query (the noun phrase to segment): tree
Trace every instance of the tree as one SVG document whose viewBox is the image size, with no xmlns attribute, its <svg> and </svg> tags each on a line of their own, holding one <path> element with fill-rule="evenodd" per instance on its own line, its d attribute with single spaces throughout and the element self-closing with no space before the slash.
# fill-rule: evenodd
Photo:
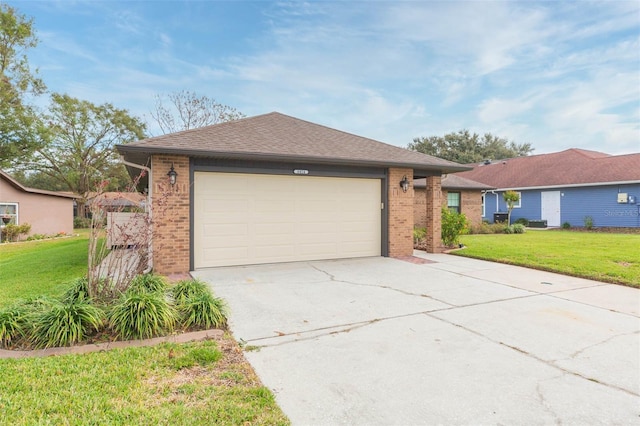
<svg viewBox="0 0 640 426">
<path fill-rule="evenodd" d="M 48 125 L 45 144 L 37 150 L 33 160 L 28 166 L 50 177 L 62 187 L 79 195 L 78 206 L 78 216 L 84 216 L 85 206 L 90 191 L 99 186 L 100 182 L 116 177 L 118 173 L 122 173 L 123 166 L 118 163 L 118 158 L 114 148 L 114 144 L 121 144 L 145 138 L 145 124 L 125 110 L 116 108 L 111 104 L 98 105 L 61 94 L 52 94 L 50 107 L 44 118 Z"/>
<path fill-rule="evenodd" d="M 486 159 L 503 159 L 529 155 L 534 150 L 529 143 L 520 144 L 495 136 L 490 133 L 485 134 L 481 138 L 477 133 L 470 134 L 469 130 L 461 130 L 457 132 L 445 134 L 444 136 L 434 136 L 418 138 L 414 138 L 413 142 L 408 145 L 409 149 L 448 160 L 464 164 L 480 162 Z"/>
<path fill-rule="evenodd" d="M 170 102 L 168 108 L 163 102 L 164 96 L 156 95 L 156 101 L 155 110 L 151 112 L 151 116 L 157 123 L 164 134 L 176 132 L 239 119 L 246 116 L 232 107 L 218 103 L 213 99 L 206 96 L 199 96 L 193 92 L 183 90 L 183 91 L 170 93 L 166 96 Z"/>
<path fill-rule="evenodd" d="M 511 225 L 510 220 L 511 213 L 516 203 L 520 200 L 520 196 L 518 192 L 512 190 L 508 190 L 503 193 L 503 198 L 507 206 L 508 214 L 508 218 L 507 225 Z"/>
<path fill-rule="evenodd" d="M 0 167 L 9 167 L 24 160 L 32 154 L 40 142 L 41 123 L 38 119 L 34 108 L 25 102 L 26 96 L 36 96 L 45 92 L 45 86 L 41 79 L 36 77 L 37 71 L 31 72 L 25 51 L 36 46 L 38 41 L 33 28 L 33 20 L 19 14 L 15 8 L 0 2 Z"/>
</svg>

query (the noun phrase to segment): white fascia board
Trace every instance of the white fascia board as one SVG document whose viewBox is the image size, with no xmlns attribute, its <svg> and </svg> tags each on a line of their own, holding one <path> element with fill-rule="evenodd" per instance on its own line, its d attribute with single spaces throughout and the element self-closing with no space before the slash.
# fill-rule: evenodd
<svg viewBox="0 0 640 426">
<path fill-rule="evenodd" d="M 635 181 L 628 181 L 606 182 L 591 183 L 575 184 L 555 185 L 543 186 L 521 187 L 499 188 L 493 191 L 505 191 L 509 190 L 522 191 L 527 190 L 550 189 L 573 188 L 581 187 L 604 186 L 623 185 L 636 184 L 640 184 L 640 180 Z M 490 190 L 485 192 L 491 192 Z"/>
</svg>

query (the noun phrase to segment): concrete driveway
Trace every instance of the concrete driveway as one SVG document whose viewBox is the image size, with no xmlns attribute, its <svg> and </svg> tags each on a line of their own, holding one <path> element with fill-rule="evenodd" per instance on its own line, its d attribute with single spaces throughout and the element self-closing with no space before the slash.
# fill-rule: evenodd
<svg viewBox="0 0 640 426">
<path fill-rule="evenodd" d="M 448 255 L 429 255 L 417 252 L 414 259 L 371 258 L 197 270 L 194 275 L 210 282 L 216 294 L 226 299 L 232 310 L 230 323 L 235 339 L 260 348 L 245 353 L 265 385 L 273 390 L 280 406 L 294 424 L 399 424 L 640 424 L 640 291 L 631 288 Z"/>
</svg>

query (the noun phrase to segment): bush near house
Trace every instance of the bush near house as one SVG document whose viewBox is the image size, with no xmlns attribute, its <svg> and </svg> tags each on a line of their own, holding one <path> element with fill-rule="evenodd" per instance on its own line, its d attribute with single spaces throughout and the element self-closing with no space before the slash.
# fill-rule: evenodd
<svg viewBox="0 0 640 426">
<path fill-rule="evenodd" d="M 465 215 L 461 213 L 454 212 L 445 207 L 442 209 L 441 230 L 441 236 L 444 246 L 449 247 L 457 246 L 459 243 L 459 237 L 467 231 L 469 226 L 468 221 Z"/>
<path fill-rule="evenodd" d="M 0 240 L 4 242 L 14 242 L 18 240 L 21 235 L 25 235 L 29 233 L 31 229 L 31 224 L 26 223 L 19 225 L 9 224 L 0 228 Z"/>
</svg>

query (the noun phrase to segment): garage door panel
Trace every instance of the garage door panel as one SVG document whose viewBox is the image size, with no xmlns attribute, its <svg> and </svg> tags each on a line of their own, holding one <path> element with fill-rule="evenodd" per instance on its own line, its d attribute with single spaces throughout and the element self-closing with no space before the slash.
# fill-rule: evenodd
<svg viewBox="0 0 640 426">
<path fill-rule="evenodd" d="M 236 259 L 243 258 L 248 258 L 248 248 L 245 246 L 241 247 L 235 247 L 213 248 L 208 248 L 204 249 L 204 258 L 208 259 L 212 258 L 219 259 L 220 262 L 231 262 Z"/>
<path fill-rule="evenodd" d="M 320 177 L 196 172 L 194 187 L 194 264 L 196 268 L 220 266 L 281 262 L 301 260 L 329 259 L 345 257 L 378 256 L 381 250 L 381 216 L 380 205 L 381 181 L 377 179 L 331 178 Z"/>
<path fill-rule="evenodd" d="M 277 213 L 286 214 L 291 211 L 290 207 L 275 199 L 270 199 L 266 200 L 254 200 L 252 211 L 253 214 L 268 213 Z"/>
<path fill-rule="evenodd" d="M 248 226 L 244 223 L 230 223 L 224 224 L 208 223 L 203 226 L 203 236 L 208 239 L 214 240 L 216 236 L 234 236 L 240 238 L 248 235 Z"/>
<path fill-rule="evenodd" d="M 206 211 L 211 213 L 218 212 L 228 214 L 229 211 L 244 212 L 249 211 L 250 207 L 248 200 L 227 198 L 208 198 L 208 197 L 203 200 L 203 207 Z"/>
<path fill-rule="evenodd" d="M 253 228 L 253 234 L 256 236 L 267 236 L 287 234 L 288 233 L 293 232 L 291 224 L 285 221 L 280 222 L 276 222 L 270 221 L 271 222 L 255 224 Z"/>
</svg>

